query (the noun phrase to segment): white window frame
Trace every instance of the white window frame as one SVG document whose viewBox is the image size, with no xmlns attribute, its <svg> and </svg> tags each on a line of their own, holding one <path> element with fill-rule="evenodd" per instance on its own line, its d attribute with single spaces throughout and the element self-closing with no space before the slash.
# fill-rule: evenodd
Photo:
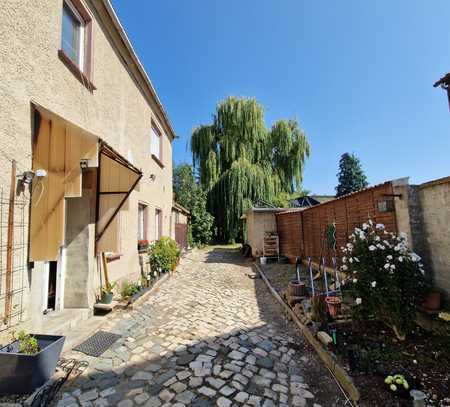
<svg viewBox="0 0 450 407">
<path fill-rule="evenodd" d="M 144 203 L 140 202 L 138 204 L 138 240 L 146 240 L 147 238 L 147 232 L 146 227 L 148 223 L 148 205 Z"/>
<path fill-rule="evenodd" d="M 68 6 L 80 24 L 79 53 L 79 61 L 76 62 L 80 70 L 84 71 L 85 56 L 86 48 L 85 40 L 86 22 L 72 2 L 71 0 L 64 0 L 64 4 Z M 62 26 L 61 31 L 62 33 Z"/>
<path fill-rule="evenodd" d="M 162 161 L 162 134 L 157 125 L 153 122 L 152 121 L 151 130 L 151 154 L 155 156 L 158 160 Z M 155 136 L 158 140 L 158 143 L 156 147 L 155 143 Z"/>
</svg>

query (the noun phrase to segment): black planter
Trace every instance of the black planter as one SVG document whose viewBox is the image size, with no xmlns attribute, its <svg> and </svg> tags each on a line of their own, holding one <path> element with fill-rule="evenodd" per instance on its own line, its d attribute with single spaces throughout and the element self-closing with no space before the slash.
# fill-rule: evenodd
<svg viewBox="0 0 450 407">
<path fill-rule="evenodd" d="M 11 344 L 0 349 L 0 394 L 29 394 L 42 385 L 53 375 L 65 340 L 65 336 L 41 335 L 33 335 L 37 340 L 39 345 L 40 351 L 33 355 L 29 355 L 17 353 L 18 349 L 18 341 Z"/>
</svg>

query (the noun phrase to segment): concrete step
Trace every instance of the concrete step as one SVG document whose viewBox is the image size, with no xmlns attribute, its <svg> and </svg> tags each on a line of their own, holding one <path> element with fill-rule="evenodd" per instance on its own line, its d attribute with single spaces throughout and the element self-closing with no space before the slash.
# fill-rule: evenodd
<svg viewBox="0 0 450 407">
<path fill-rule="evenodd" d="M 79 309 L 66 309 L 59 311 L 52 312 L 44 316 L 43 325 L 44 331 L 46 334 L 61 335 L 66 335 L 72 330 L 78 328 L 83 322 L 88 320 L 92 315 L 92 310 L 85 308 L 81 308 Z"/>
</svg>

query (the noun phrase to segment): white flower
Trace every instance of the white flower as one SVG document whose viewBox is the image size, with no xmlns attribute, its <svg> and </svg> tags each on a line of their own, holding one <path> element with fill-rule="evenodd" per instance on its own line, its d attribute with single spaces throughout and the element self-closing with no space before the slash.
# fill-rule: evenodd
<svg viewBox="0 0 450 407">
<path fill-rule="evenodd" d="M 364 224 L 362 226 L 363 230 L 367 230 L 369 227 L 370 226 L 366 223 L 362 223 Z"/>
<path fill-rule="evenodd" d="M 388 255 L 386 258 L 389 260 L 392 260 L 393 258 L 393 256 L 392 255 Z"/>
<path fill-rule="evenodd" d="M 370 245 L 369 248 L 370 251 L 375 251 L 376 249 L 377 248 L 373 245 Z"/>
<path fill-rule="evenodd" d="M 342 265 L 341 268 L 341 270 L 346 271 L 348 270 L 348 267 L 346 265 Z"/>
<path fill-rule="evenodd" d="M 344 256 L 342 259 L 342 262 L 345 263 L 347 262 L 347 257 Z"/>
<path fill-rule="evenodd" d="M 388 263 L 387 262 L 384 266 L 384 267 L 387 271 L 390 267 L 390 264 Z"/>
<path fill-rule="evenodd" d="M 399 256 L 398 259 L 399 262 L 403 262 L 403 257 L 401 256 Z"/>
<path fill-rule="evenodd" d="M 415 253 L 413 251 L 410 255 L 411 260 L 414 262 L 419 262 L 421 259 L 422 258 Z"/>
<path fill-rule="evenodd" d="M 349 250 L 352 250 L 354 246 L 352 246 L 354 245 L 350 243 L 346 243 L 348 244 L 346 245 Z"/>
<path fill-rule="evenodd" d="M 373 226 L 373 222 L 370 218 L 368 221 L 368 223 L 371 225 L 369 226 Z"/>
<path fill-rule="evenodd" d="M 363 304 L 362 303 L 362 299 L 359 297 L 355 299 L 357 300 L 355 301 L 357 305 Z"/>
<path fill-rule="evenodd" d="M 399 235 L 399 237 L 403 240 L 407 240 L 407 234 L 404 232 L 400 232 Z"/>
<path fill-rule="evenodd" d="M 377 282 L 376 281 L 372 281 L 371 285 L 373 289 L 374 288 L 375 288 L 377 284 Z"/>
<path fill-rule="evenodd" d="M 376 236 L 375 239 L 375 241 L 379 242 L 381 239 L 379 236 Z"/>
<path fill-rule="evenodd" d="M 357 283 L 358 281 L 358 279 L 357 278 L 353 278 L 352 282 L 353 280 L 353 283 Z"/>
<path fill-rule="evenodd" d="M 376 229 L 379 230 L 384 230 L 385 226 L 382 224 L 376 224 Z"/>
<path fill-rule="evenodd" d="M 353 258 L 350 257 L 349 260 L 350 263 L 353 263 Z"/>
<path fill-rule="evenodd" d="M 356 257 L 354 257 L 353 260 L 358 263 L 360 262 L 358 258 Z"/>
<path fill-rule="evenodd" d="M 392 264 L 391 266 L 390 264 L 390 269 L 393 270 L 397 269 L 396 268 L 394 264 Z"/>
</svg>

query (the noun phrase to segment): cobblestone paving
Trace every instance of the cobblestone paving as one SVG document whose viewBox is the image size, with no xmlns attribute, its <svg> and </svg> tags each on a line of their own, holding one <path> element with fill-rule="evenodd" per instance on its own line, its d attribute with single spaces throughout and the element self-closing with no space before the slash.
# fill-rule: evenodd
<svg viewBox="0 0 450 407">
<path fill-rule="evenodd" d="M 150 407 L 217 406 L 221 407 L 238 406 L 304 406 L 319 407 L 344 406 L 344 400 L 336 385 L 310 349 L 283 318 L 280 307 L 275 303 L 261 279 L 256 278 L 249 262 L 244 261 L 238 252 L 224 248 L 214 248 L 195 252 L 183 260 L 178 273 L 171 278 L 138 309 L 116 313 L 103 329 L 123 335 L 101 358 L 91 358 L 75 351 L 64 356 L 89 361 L 89 371 L 64 388 L 57 406 L 113 406 L 126 407 L 139 406 Z"/>
</svg>

